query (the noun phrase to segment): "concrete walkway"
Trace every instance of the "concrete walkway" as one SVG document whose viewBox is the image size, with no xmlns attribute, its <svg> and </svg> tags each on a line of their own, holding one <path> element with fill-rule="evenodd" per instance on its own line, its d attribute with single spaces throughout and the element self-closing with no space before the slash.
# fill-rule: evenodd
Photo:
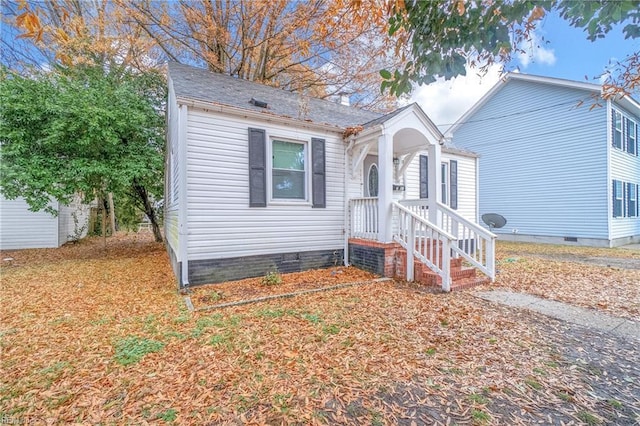
<svg viewBox="0 0 640 426">
<path fill-rule="evenodd" d="M 640 322 L 635 322 L 627 319 L 616 317 L 590 309 L 579 307 L 556 301 L 544 299 L 539 297 L 524 293 L 520 293 L 498 290 L 474 293 L 478 297 L 490 301 L 510 306 L 529 309 L 534 311 L 557 319 L 621 336 L 626 338 L 630 337 L 640 339 Z"/>
</svg>

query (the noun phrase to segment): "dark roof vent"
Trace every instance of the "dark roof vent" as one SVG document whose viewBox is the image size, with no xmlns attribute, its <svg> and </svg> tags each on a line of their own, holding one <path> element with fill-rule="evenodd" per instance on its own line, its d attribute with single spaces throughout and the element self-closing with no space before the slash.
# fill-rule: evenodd
<svg viewBox="0 0 640 426">
<path fill-rule="evenodd" d="M 252 97 L 249 103 L 257 107 L 263 108 L 267 108 L 268 106 L 267 102 L 265 102 L 258 100 Z"/>
</svg>

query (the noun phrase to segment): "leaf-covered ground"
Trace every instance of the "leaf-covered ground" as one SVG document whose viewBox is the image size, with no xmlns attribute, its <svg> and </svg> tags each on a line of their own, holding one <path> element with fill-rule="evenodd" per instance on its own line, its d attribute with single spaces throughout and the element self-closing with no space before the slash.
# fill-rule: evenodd
<svg viewBox="0 0 640 426">
<path fill-rule="evenodd" d="M 444 424 L 635 424 L 640 410 L 640 356 L 635 342 L 575 327 L 526 311 L 497 305 L 475 298 L 472 291 L 438 295 L 414 285 L 383 282 L 211 311 L 189 313 L 177 290 L 165 250 L 142 235 L 110 238 L 106 251 L 99 238 L 56 250 L 29 250 L 2 254 L 2 259 L 1 313 L 0 416 L 8 421 L 61 424 L 158 424 Z M 497 284 L 525 292 L 548 287 L 550 297 L 609 311 L 615 315 L 633 315 L 633 300 L 610 291 L 611 283 L 623 283 L 628 298 L 635 294 L 627 280 L 640 280 L 629 271 L 559 262 L 553 268 L 528 253 L 517 255 L 500 249 L 501 274 Z M 358 271 L 340 268 L 298 276 L 296 280 L 335 285 L 336 281 L 367 278 Z M 236 298 L 232 284 L 198 288 L 191 296 L 196 303 L 212 304 L 210 298 Z M 266 288 L 256 281 L 260 292 L 272 294 L 279 285 Z M 287 275 L 281 289 L 296 288 Z M 591 297 L 608 304 L 587 303 Z"/>
</svg>

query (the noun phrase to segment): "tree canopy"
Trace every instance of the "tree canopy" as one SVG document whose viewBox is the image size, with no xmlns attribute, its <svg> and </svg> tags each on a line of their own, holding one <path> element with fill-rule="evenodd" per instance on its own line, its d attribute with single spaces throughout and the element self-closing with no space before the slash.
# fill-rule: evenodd
<svg viewBox="0 0 640 426">
<path fill-rule="evenodd" d="M 587 1 L 553 0 L 544 1 L 512 0 L 478 1 L 473 0 L 411 1 L 395 0 L 390 3 L 389 36 L 397 36 L 396 52 L 404 59 L 404 65 L 398 68 L 381 70 L 381 76 L 385 79 L 380 88 L 396 95 L 410 93 L 413 83 L 426 84 L 433 82 L 438 77 L 449 79 L 466 73 L 466 66 L 471 65 L 481 70 L 496 62 L 504 64 L 509 62 L 513 54 L 522 51 L 522 43 L 531 40 L 533 31 L 549 11 L 555 10 L 572 26 L 584 29 L 588 40 L 593 40 L 604 37 L 617 26 L 621 26 L 626 38 L 640 38 L 640 2 L 631 0 L 609 1 Z M 640 89 L 640 60 L 639 51 L 616 63 L 605 78 L 605 95 L 628 94 Z"/>
<path fill-rule="evenodd" d="M 104 69 L 100 67 L 76 67 L 28 77 L 4 71 L 0 83 L 0 152 L 0 190 L 8 199 L 23 197 L 33 210 L 47 209 L 52 197 L 66 203 L 76 194 L 82 194 L 87 199 L 104 199 L 109 191 L 122 196 L 130 195 L 136 200 L 140 208 L 154 223 L 156 215 L 152 208 L 152 193 L 161 198 L 163 182 L 164 118 L 162 111 L 165 94 L 164 78 L 156 72 L 134 73 L 126 69 Z M 161 239 L 158 227 L 156 238 Z"/>
</svg>

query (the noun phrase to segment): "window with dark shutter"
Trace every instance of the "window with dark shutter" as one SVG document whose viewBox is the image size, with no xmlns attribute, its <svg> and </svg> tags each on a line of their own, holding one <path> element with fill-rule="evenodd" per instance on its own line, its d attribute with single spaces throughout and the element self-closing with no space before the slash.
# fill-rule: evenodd
<svg viewBox="0 0 640 426">
<path fill-rule="evenodd" d="M 458 184 L 457 186 L 458 179 L 458 175 L 457 160 L 450 160 L 450 202 L 450 206 L 453 210 L 458 208 Z"/>
<path fill-rule="evenodd" d="M 317 208 L 326 208 L 326 172 L 325 143 L 325 139 L 313 138 L 311 139 L 312 146 L 312 207 Z"/>
<path fill-rule="evenodd" d="M 428 198 L 428 157 L 424 155 L 420 155 L 419 160 L 419 171 L 420 193 L 420 198 Z"/>
<path fill-rule="evenodd" d="M 266 134 L 264 129 L 249 128 L 249 185 L 250 207 L 266 207 Z"/>
<path fill-rule="evenodd" d="M 620 217 L 624 216 L 624 193 L 623 184 L 621 181 L 613 180 L 613 217 Z"/>
</svg>

